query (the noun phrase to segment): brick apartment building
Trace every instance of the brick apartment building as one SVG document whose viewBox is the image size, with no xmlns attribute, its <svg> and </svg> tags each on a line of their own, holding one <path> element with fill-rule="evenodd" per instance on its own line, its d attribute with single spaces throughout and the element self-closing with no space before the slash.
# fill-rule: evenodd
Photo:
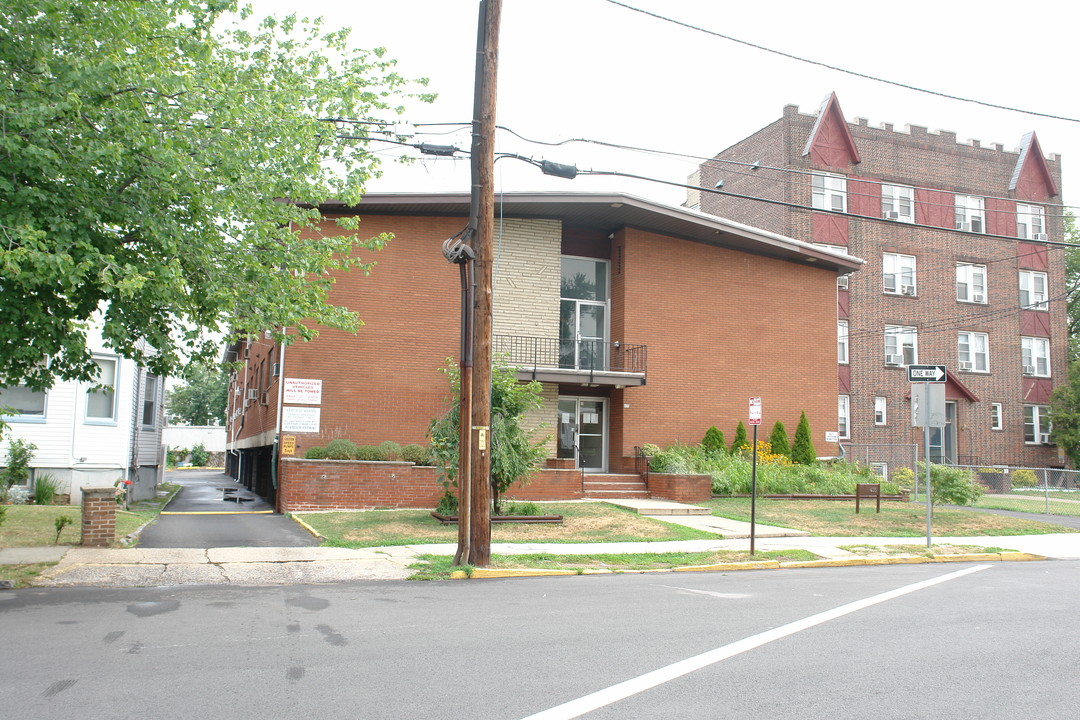
<svg viewBox="0 0 1080 720">
<path fill-rule="evenodd" d="M 781 420 L 792 429 L 805 410 L 819 455 L 838 455 L 838 444 L 826 442 L 825 432 L 835 430 L 834 355 L 836 278 L 861 268 L 861 262 L 843 254 L 693 211 L 620 194 L 510 193 L 497 196 L 494 279 L 494 351 L 508 356 L 520 379 L 541 381 L 544 407 L 530 420 L 550 434 L 550 467 L 579 468 L 590 474 L 632 471 L 635 445 L 699 441 L 711 424 L 731 433 L 747 417 L 749 396 L 762 396 L 765 425 Z M 363 237 L 390 231 L 395 237 L 384 250 L 363 257 L 378 263 L 371 274 L 339 273 L 330 301 L 357 311 L 365 324 L 356 335 L 324 328 L 317 339 L 282 347 L 267 335 L 231 345 L 229 356 L 245 364 L 234 376 L 229 398 L 229 472 L 265 496 L 275 495 L 276 475 L 315 461 L 279 461 L 274 441 L 280 440 L 282 457 L 302 458 L 308 448 L 342 437 L 360 444 L 425 443 L 429 422 L 448 408 L 448 384 L 440 369 L 458 361 L 460 304 L 458 269 L 443 258 L 440 245 L 466 225 L 469 207 L 468 195 L 368 195 L 359 207 L 328 206 L 322 232 L 345 232 L 331 221 L 335 214 L 358 214 Z M 352 497 L 329 504 L 395 506 L 433 504 L 440 491 L 432 474 L 429 489 L 405 500 L 391 489 L 377 499 Z M 278 490 L 278 507 L 292 508 L 286 482 Z M 403 482 L 405 469 L 388 474 L 387 483 Z"/>
<path fill-rule="evenodd" d="M 925 127 L 870 127 L 867 120 L 845 121 L 835 94 L 827 96 L 816 114 L 802 114 L 796 106 L 785 107 L 781 118 L 704 162 L 690 184 L 721 192 L 691 192 L 686 205 L 791 237 L 847 252 L 867 262 L 862 272 L 838 279 L 838 427 L 843 444 L 885 464 L 899 455 L 869 446 L 922 442 L 922 432 L 911 428 L 910 387 L 905 369 L 910 363 L 947 365 L 947 427 L 931 435 L 930 459 L 949 463 L 1061 466 L 1065 459 L 1048 441 L 1047 405 L 1052 388 L 1065 377 L 1067 358 L 1064 252 L 1060 195 L 1060 157 L 1044 156 L 1034 132 L 1024 136 L 1017 152 L 975 141 L 958 142 L 955 132 L 928 132 Z"/>
</svg>

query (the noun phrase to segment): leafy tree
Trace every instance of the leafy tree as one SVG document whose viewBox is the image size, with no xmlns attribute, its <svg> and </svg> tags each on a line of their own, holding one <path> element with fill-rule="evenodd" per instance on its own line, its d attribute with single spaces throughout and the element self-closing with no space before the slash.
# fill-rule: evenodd
<svg viewBox="0 0 1080 720">
<path fill-rule="evenodd" d="M 207 465 L 209 458 L 209 454 L 203 443 L 198 443 L 191 449 L 191 462 L 194 467 L 204 467 Z"/>
<path fill-rule="evenodd" d="M 750 443 L 748 439 L 745 427 L 742 421 L 739 421 L 736 430 L 735 436 L 731 446 L 730 451 L 733 454 L 737 452 L 743 446 L 749 447 Z"/>
<path fill-rule="evenodd" d="M 769 440 L 771 447 L 773 453 L 791 458 L 791 450 L 785 427 L 781 421 L 777 421 L 774 425 Z"/>
<path fill-rule="evenodd" d="M 390 237 L 359 239 L 354 232 L 326 234 L 306 231 L 321 218 L 318 203 L 333 198 L 350 205 L 359 202 L 365 181 L 377 173 L 377 158 L 368 147 L 369 122 L 400 114 L 403 99 L 431 100 L 431 96 L 415 94 L 382 51 L 350 49 L 347 30 L 326 30 L 319 21 L 268 18 L 257 24 L 231 0 L 7 0 L 0 5 L 0 230 L 0 385 L 23 383 L 40 390 L 59 377 L 92 381 L 95 367 L 87 345 L 88 327 L 100 321 L 107 346 L 146 365 L 158 376 L 175 376 L 188 357 L 211 358 L 218 352 L 211 333 L 225 328 L 241 333 L 288 326 L 304 340 L 316 335 L 314 324 L 354 330 L 359 322 L 354 312 L 326 304 L 334 269 L 372 267 L 353 251 L 380 248 Z M 355 232 L 356 220 L 340 222 Z"/>
<path fill-rule="evenodd" d="M 1074 467 L 1080 467 L 1080 360 L 1073 360 L 1068 369 L 1066 382 L 1055 388 L 1050 397 L 1051 440 L 1067 455 Z"/>
<path fill-rule="evenodd" d="M 525 412 L 542 406 L 540 382 L 523 383 L 518 381 L 512 368 L 504 362 L 497 361 L 492 365 L 491 380 L 491 401 L 492 423 L 490 442 L 490 458 L 493 509 L 497 512 L 500 506 L 499 499 L 515 482 L 525 482 L 538 467 L 546 455 L 545 438 L 536 439 L 536 430 L 526 431 L 523 426 Z M 460 387 L 459 368 L 448 359 L 448 366 L 441 370 L 449 379 L 451 391 L 451 407 L 444 415 L 432 421 L 429 428 L 432 454 L 435 464 L 442 469 L 447 495 L 451 495 L 449 488 L 458 486 Z"/>
<path fill-rule="evenodd" d="M 931 506 L 942 504 L 971 505 L 982 495 L 982 488 L 975 480 L 972 471 L 967 469 L 931 463 L 930 470 L 931 494 Z M 925 464 L 919 461 L 919 478 L 925 477 Z"/>
<path fill-rule="evenodd" d="M 727 452 L 726 443 L 722 432 L 715 426 L 711 426 L 706 432 L 701 443 L 704 450 L 715 453 L 722 451 Z"/>
<path fill-rule="evenodd" d="M 171 390 L 167 393 L 166 406 L 169 415 L 180 419 L 187 424 L 198 426 L 209 425 L 223 425 L 225 421 L 229 378 L 225 371 L 203 364 L 188 367 L 186 384 Z"/>
<path fill-rule="evenodd" d="M 1069 339 L 1070 357 L 1072 361 L 1080 360 L 1080 247 L 1067 247 L 1065 251 L 1067 328 Z M 1064 238 L 1067 243 L 1080 244 L 1080 227 L 1078 227 L 1075 215 L 1070 211 L 1065 211 L 1064 218 Z"/>
<path fill-rule="evenodd" d="M 807 465 L 812 464 L 816 461 L 816 453 L 812 443 L 809 424 L 805 412 L 802 412 L 798 426 L 795 434 L 794 443 L 791 450 L 791 458 L 794 462 Z"/>
<path fill-rule="evenodd" d="M 0 470 L 0 491 L 7 491 L 13 484 L 25 484 L 30 476 L 30 465 L 33 459 L 37 446 L 32 442 L 18 438 L 14 438 L 9 442 L 5 464 Z"/>
</svg>

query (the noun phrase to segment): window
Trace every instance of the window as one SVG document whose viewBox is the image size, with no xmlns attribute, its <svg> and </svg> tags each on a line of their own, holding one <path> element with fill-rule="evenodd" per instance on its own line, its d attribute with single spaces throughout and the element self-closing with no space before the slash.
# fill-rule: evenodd
<svg viewBox="0 0 1080 720">
<path fill-rule="evenodd" d="M 869 467 L 873 475 L 879 477 L 883 483 L 888 481 L 888 464 L 885 462 L 870 462 Z"/>
<path fill-rule="evenodd" d="M 1049 345 L 1049 339 L 1036 337 L 1021 337 L 1023 374 L 1041 377 L 1050 377 Z"/>
<path fill-rule="evenodd" d="M 838 398 L 838 433 L 840 438 L 847 439 L 850 437 L 849 395 L 840 395 Z"/>
<path fill-rule="evenodd" d="M 1040 405 L 1024 405 L 1024 438 L 1026 444 L 1045 444 L 1049 442 L 1048 437 L 1051 428 L 1049 421 L 1049 407 Z"/>
<path fill-rule="evenodd" d="M 1020 304 L 1022 309 L 1037 310 L 1044 311 L 1048 310 L 1047 293 L 1047 273 L 1022 269 L 1019 273 Z"/>
<path fill-rule="evenodd" d="M 991 403 L 990 409 L 991 411 L 991 430 L 1003 430 L 1002 409 L 1002 403 Z"/>
<path fill-rule="evenodd" d="M 86 393 L 86 418 L 88 422 L 116 422 L 116 394 L 117 358 L 93 357 L 98 368 L 96 385 L 89 388 Z"/>
<path fill-rule="evenodd" d="M 956 270 L 956 299 L 960 302 L 986 303 L 986 266 L 966 263 L 958 263 Z"/>
<path fill-rule="evenodd" d="M 1044 218 L 1044 209 L 1040 206 L 1021 204 L 1017 204 L 1017 238 L 1033 240 L 1046 240 Z"/>
<path fill-rule="evenodd" d="M 885 344 L 885 365 L 904 366 L 917 363 L 917 328 L 908 326 L 895 326 L 887 325 L 884 332 Z"/>
<path fill-rule="evenodd" d="M 897 220 L 910 223 L 914 222 L 914 192 L 912 187 L 889 185 L 882 185 L 882 216 L 886 219 Z"/>
<path fill-rule="evenodd" d="M 838 320 L 837 326 L 838 338 L 838 363 L 845 364 L 849 363 L 848 350 L 848 321 L 844 320 Z"/>
<path fill-rule="evenodd" d="M 892 294 L 916 295 L 916 258 L 912 256 L 893 253 L 883 253 L 883 276 L 884 292 Z"/>
<path fill-rule="evenodd" d="M 887 424 L 887 401 L 885 397 L 874 397 L 874 425 L 883 426 Z"/>
<path fill-rule="evenodd" d="M 150 428 L 155 427 L 157 413 L 159 380 L 156 376 L 147 374 L 145 380 L 145 384 L 142 417 L 142 426 Z"/>
<path fill-rule="evenodd" d="M 33 390 L 25 385 L 20 385 L 0 387 L 0 415 L 5 421 L 26 422 L 44 422 L 46 402 L 46 392 Z"/>
<path fill-rule="evenodd" d="M 816 209 L 846 212 L 846 177 L 842 176 L 822 174 L 813 174 L 812 179 L 812 207 Z"/>
<path fill-rule="evenodd" d="M 989 372 L 988 359 L 988 337 L 987 333 L 969 332 L 958 332 L 958 353 L 959 369 L 976 372 Z"/>
<path fill-rule="evenodd" d="M 982 197 L 955 195 L 955 229 L 978 233 L 985 233 L 985 222 L 984 201 Z"/>
</svg>

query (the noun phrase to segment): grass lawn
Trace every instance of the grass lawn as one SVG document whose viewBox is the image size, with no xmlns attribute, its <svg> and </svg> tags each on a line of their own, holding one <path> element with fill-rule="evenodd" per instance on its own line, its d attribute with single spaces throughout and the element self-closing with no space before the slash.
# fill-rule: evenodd
<svg viewBox="0 0 1080 720">
<path fill-rule="evenodd" d="M 544 514 L 560 514 L 565 517 L 562 525 L 536 524 L 497 524 L 492 526 L 492 542 L 528 542 L 563 543 L 661 541 L 699 539 L 718 539 L 718 535 L 649 518 L 628 510 L 604 503 L 546 503 L 540 506 Z M 445 543 L 456 543 L 458 530 L 456 525 L 443 525 L 433 518 L 427 510 L 391 510 L 321 513 L 300 513 L 296 515 L 326 538 L 323 545 L 354 548 L 380 546 Z"/>
<path fill-rule="evenodd" d="M 1049 495 L 1050 499 L 1069 500 L 1075 502 L 1080 503 L 1080 492 L 1064 490 L 1050 490 Z M 1037 498 L 1041 499 L 1045 497 L 1045 491 L 1040 488 L 1018 489 L 1014 488 L 1011 493 L 1013 496 L 1020 497 Z"/>
<path fill-rule="evenodd" d="M 998 496 L 990 497 L 983 496 L 975 503 L 975 507 L 1044 514 L 1046 510 L 1046 499 L 1041 495 L 1034 495 L 1026 496 L 1013 494 L 1007 497 Z M 1054 500 L 1059 495 L 1070 495 L 1066 493 L 1056 493 L 1050 492 L 1049 513 L 1057 515 L 1080 516 L 1080 502 L 1076 502 L 1076 494 L 1070 494 L 1074 497 L 1058 498 L 1060 500 L 1072 500 L 1072 502 Z"/>
<path fill-rule="evenodd" d="M 578 555 L 538 554 L 512 555 L 492 555 L 489 569 L 508 569 L 531 568 L 569 570 L 609 570 L 615 572 L 631 572 L 647 570 L 666 570 L 676 567 L 762 560 L 793 561 L 815 560 L 820 557 L 806 550 L 792 549 L 773 551 L 759 552 L 752 556 L 746 551 L 721 551 L 678 553 L 605 554 L 584 556 Z M 418 570 L 408 579 L 415 580 L 429 580 L 448 579 L 453 571 L 469 568 L 453 565 L 453 558 L 449 556 L 419 555 L 417 563 L 409 567 Z"/>
<path fill-rule="evenodd" d="M 756 519 L 759 523 L 803 530 L 819 536 L 884 537 L 920 536 L 926 533 L 925 505 L 912 503 L 882 502 L 880 514 L 875 513 L 872 505 L 864 504 L 860 514 L 854 513 L 854 502 L 813 500 L 771 500 L 758 498 Z M 933 533 L 938 536 L 997 536 L 1077 532 L 1056 525 L 952 508 L 935 508 L 933 516 Z M 700 504 L 711 507 L 715 515 L 749 522 L 750 498 L 720 498 Z"/>
</svg>

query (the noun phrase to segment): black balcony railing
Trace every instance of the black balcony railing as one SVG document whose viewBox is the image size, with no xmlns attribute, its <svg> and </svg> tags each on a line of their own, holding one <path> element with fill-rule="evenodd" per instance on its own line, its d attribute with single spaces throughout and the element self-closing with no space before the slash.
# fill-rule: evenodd
<svg viewBox="0 0 1080 720">
<path fill-rule="evenodd" d="M 505 357 L 509 364 L 526 369 L 563 369 L 599 372 L 615 372 L 645 374 L 647 370 L 647 346 L 596 340 L 564 341 L 555 338 L 497 335 L 493 337 L 493 355 Z"/>
</svg>

